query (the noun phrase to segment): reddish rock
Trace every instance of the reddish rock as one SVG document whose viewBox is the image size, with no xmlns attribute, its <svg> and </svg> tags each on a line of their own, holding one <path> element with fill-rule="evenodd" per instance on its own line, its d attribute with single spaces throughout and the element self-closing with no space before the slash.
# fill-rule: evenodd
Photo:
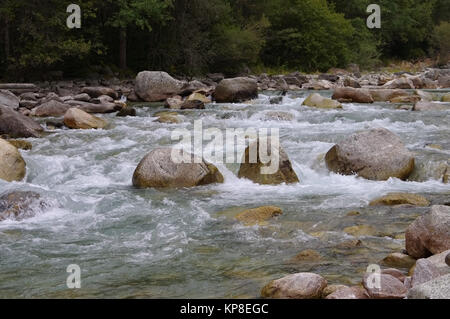
<svg viewBox="0 0 450 319">
<path fill-rule="evenodd" d="M 296 273 L 271 282 L 262 289 L 261 297 L 279 299 L 319 299 L 321 296 L 323 291 L 327 285 L 327 281 L 322 277 L 316 274 L 310 273 Z"/>
<path fill-rule="evenodd" d="M 367 274 L 364 276 L 363 283 L 364 287 L 367 291 L 370 297 L 374 299 L 401 299 L 405 298 L 407 293 L 407 289 L 401 281 L 394 277 L 388 274 L 379 274 L 380 278 L 380 286 L 375 288 L 371 276 L 376 276 L 376 274 Z"/>
</svg>

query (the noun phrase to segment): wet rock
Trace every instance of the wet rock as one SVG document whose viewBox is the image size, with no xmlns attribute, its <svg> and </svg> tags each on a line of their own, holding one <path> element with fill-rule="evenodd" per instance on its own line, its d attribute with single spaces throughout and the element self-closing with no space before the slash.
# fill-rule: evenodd
<svg viewBox="0 0 450 319">
<path fill-rule="evenodd" d="M 405 282 L 406 278 L 406 276 L 400 271 L 397 269 L 392 268 L 388 269 L 384 269 L 380 272 L 383 274 L 387 274 L 392 276 L 396 278 L 402 282 L 403 283 Z"/>
<path fill-rule="evenodd" d="M 345 88 L 336 88 L 332 97 L 333 100 L 339 100 L 339 101 L 343 100 L 356 103 L 373 103 L 374 101 L 371 95 L 369 90 L 365 89 L 358 89 L 347 87 L 343 87 Z"/>
<path fill-rule="evenodd" d="M 356 237 L 367 236 L 376 236 L 378 233 L 376 229 L 372 226 L 368 225 L 357 225 L 355 226 L 348 227 L 343 230 L 343 231 L 348 234 Z"/>
<path fill-rule="evenodd" d="M 263 288 L 261 294 L 263 298 L 284 299 L 317 299 L 321 298 L 322 293 L 327 285 L 327 281 L 322 277 L 316 274 L 310 273 L 296 273 L 271 282 Z"/>
<path fill-rule="evenodd" d="M 450 106 L 445 104 L 430 102 L 418 102 L 414 105 L 413 110 L 414 111 L 437 111 L 446 110 L 450 109 Z"/>
<path fill-rule="evenodd" d="M 401 253 L 392 253 L 385 257 L 382 261 L 384 265 L 386 265 L 390 267 L 399 268 L 409 269 L 415 265 L 416 261 L 415 259 L 408 255 Z"/>
<path fill-rule="evenodd" d="M 270 98 L 269 102 L 273 105 L 274 104 L 280 104 L 283 100 L 283 96 L 276 96 L 278 97 L 274 97 Z"/>
<path fill-rule="evenodd" d="M 138 96 L 144 101 L 151 102 L 163 101 L 170 97 L 180 94 L 182 90 L 184 83 L 175 79 L 165 72 L 157 71 L 143 71 L 138 74 L 136 78 L 135 85 L 135 91 Z"/>
<path fill-rule="evenodd" d="M 32 145 L 30 142 L 22 140 L 7 140 L 7 142 L 8 142 L 18 149 L 26 150 L 30 150 L 32 149 Z"/>
<path fill-rule="evenodd" d="M 129 116 L 134 117 L 137 115 L 136 109 L 132 107 L 124 107 L 126 108 L 122 108 L 116 115 L 118 117 L 125 117 Z"/>
<path fill-rule="evenodd" d="M 302 105 L 313 107 L 321 108 L 330 109 L 342 108 L 342 105 L 338 102 L 334 100 L 323 97 L 320 95 L 316 93 L 309 95 L 305 100 Z"/>
<path fill-rule="evenodd" d="M 224 180 L 222 175 L 214 165 L 208 163 L 202 159 L 189 154 L 190 159 L 190 163 L 175 163 L 180 162 L 172 153 L 172 149 L 163 149 L 159 148 L 152 151 L 143 158 L 135 170 L 132 181 L 134 186 L 140 188 L 168 188 L 191 187 L 216 183 L 223 183 Z M 179 151 L 174 151 L 175 155 Z"/>
<path fill-rule="evenodd" d="M 406 205 L 420 206 L 425 207 L 430 205 L 430 202 L 426 198 L 422 196 L 417 194 L 401 193 L 392 193 L 387 195 L 380 198 L 374 200 L 370 202 L 369 206 L 379 206 L 383 205 L 387 206 Z"/>
<path fill-rule="evenodd" d="M 367 292 L 364 288 L 360 287 L 344 287 L 337 290 L 331 294 L 326 297 L 326 299 L 369 299 L 369 296 Z"/>
<path fill-rule="evenodd" d="M 268 159 L 278 159 L 278 166 L 274 163 L 266 161 L 262 162 L 260 155 L 261 139 L 250 144 L 246 149 L 238 174 L 238 178 L 246 178 L 258 184 L 273 185 L 285 183 L 287 184 L 298 183 L 299 180 L 286 153 L 282 147 L 276 143 L 270 138 L 267 139 L 267 149 Z M 250 155 L 251 150 L 255 154 L 254 158 Z M 272 174 L 264 174 L 266 169 L 270 170 L 267 172 Z M 277 149 L 278 151 L 278 157 L 277 154 Z"/>
<path fill-rule="evenodd" d="M 183 102 L 181 106 L 181 109 L 205 109 L 205 103 L 201 101 L 197 100 L 187 100 Z"/>
<path fill-rule="evenodd" d="M 450 207 L 436 205 L 431 207 L 429 212 L 415 220 L 408 228 L 406 232 L 406 249 L 409 255 L 416 258 L 422 258 L 427 257 L 432 254 L 438 254 L 450 249 Z"/>
<path fill-rule="evenodd" d="M 280 111 L 270 111 L 266 113 L 265 112 L 265 117 L 267 120 L 284 121 L 293 121 L 295 117 L 294 116 L 292 113 Z"/>
<path fill-rule="evenodd" d="M 392 177 L 402 179 L 406 179 L 413 172 L 415 162 L 413 154 L 407 150 L 399 138 L 395 134 L 385 129 L 381 128 L 379 129 L 374 129 L 354 134 L 347 139 L 337 144 L 326 154 L 325 159 L 328 169 L 336 173 L 347 175 L 352 175 L 356 173 L 359 176 L 371 180 L 386 180 Z"/>
<path fill-rule="evenodd" d="M 19 108 L 19 98 L 11 92 L 9 90 L 5 90 L 1 89 L 0 92 L 0 105 L 16 110 Z"/>
<path fill-rule="evenodd" d="M 414 84 L 412 80 L 404 77 L 396 79 L 390 81 L 383 85 L 383 88 L 390 89 L 413 89 L 415 88 Z"/>
<path fill-rule="evenodd" d="M 193 92 L 187 99 L 187 101 L 199 101 L 205 104 L 211 103 L 211 99 L 203 94 L 197 92 Z"/>
<path fill-rule="evenodd" d="M 380 285 L 381 286 L 377 287 L 372 280 L 371 274 L 365 274 L 363 281 L 363 285 L 371 299 L 404 299 L 407 293 L 407 289 L 401 281 L 394 277 L 388 274 L 380 274 Z"/>
<path fill-rule="evenodd" d="M 177 113 L 165 112 L 166 113 L 162 112 L 161 113 L 156 121 L 160 123 L 173 124 L 177 124 L 182 122 L 183 121 L 179 118 Z"/>
<path fill-rule="evenodd" d="M 416 263 L 412 277 L 411 286 L 414 287 L 416 286 L 432 280 L 440 276 L 441 274 L 438 268 L 430 261 L 426 259 L 419 259 Z"/>
<path fill-rule="evenodd" d="M 37 210 L 44 208 L 47 204 L 40 200 L 40 194 L 33 192 L 29 192 L 15 191 L 10 193 L 1 195 L 0 198 L 0 221 L 7 219 L 18 220 L 22 220 L 26 218 L 29 218 L 34 216 Z"/>
<path fill-rule="evenodd" d="M 246 226 L 251 226 L 260 224 L 274 217 L 282 214 L 281 208 L 273 206 L 263 206 L 265 207 L 260 207 L 252 209 L 246 210 L 236 215 L 235 218 L 241 222 Z"/>
<path fill-rule="evenodd" d="M 395 97 L 390 100 L 391 103 L 400 103 L 398 104 L 405 103 L 409 103 L 413 104 L 418 102 L 419 100 L 420 102 L 420 97 L 416 95 L 408 95 L 406 96 L 401 96 Z"/>
<path fill-rule="evenodd" d="M 52 100 L 48 102 L 43 104 L 33 109 L 31 115 L 39 117 L 56 117 L 63 116 L 71 106 L 67 104 L 62 103 L 55 100 Z"/>
<path fill-rule="evenodd" d="M 0 139 L 0 179 L 4 180 L 8 182 L 17 181 L 21 181 L 25 177 L 26 171 L 26 164 L 17 148 L 3 139 Z"/>
<path fill-rule="evenodd" d="M 359 216 L 360 214 L 360 212 L 356 211 L 351 211 L 347 213 L 346 216 L 348 217 Z"/>
<path fill-rule="evenodd" d="M 348 286 L 342 285 L 329 285 L 323 290 L 322 294 L 322 298 L 326 298 L 328 296 L 332 294 L 338 290 L 344 288 L 349 288 Z"/>
<path fill-rule="evenodd" d="M 114 99 L 118 99 L 118 95 L 112 88 L 106 87 L 84 87 L 81 91 L 81 93 L 89 94 L 88 95 L 93 98 L 97 98 L 104 95 L 109 96 Z"/>
<path fill-rule="evenodd" d="M 409 290 L 407 298 L 410 299 L 450 299 L 450 274 L 441 276 L 425 283 L 417 286 Z"/>
<path fill-rule="evenodd" d="M 65 113 L 64 118 L 64 124 L 68 127 L 72 129 L 101 129 L 107 127 L 107 122 L 104 120 L 87 113 L 79 109 L 75 108 L 71 108 Z"/>
<path fill-rule="evenodd" d="M 450 93 L 448 93 L 444 95 L 442 97 L 442 102 L 450 102 Z"/>
<path fill-rule="evenodd" d="M 4 106 L 0 106 L 0 134 L 5 134 L 13 138 L 18 138 L 39 137 L 43 129 L 40 125 L 27 116 L 22 115 L 22 114 Z"/>
<path fill-rule="evenodd" d="M 175 109 L 181 109 L 182 103 L 183 105 L 183 100 L 181 96 L 173 96 L 175 97 L 167 98 L 165 102 L 165 106 L 166 108 Z"/>
<path fill-rule="evenodd" d="M 375 102 L 384 102 L 389 101 L 396 97 L 409 95 L 410 94 L 406 91 L 397 89 L 370 89 L 369 91 L 372 97 Z"/>
<path fill-rule="evenodd" d="M 214 95 L 214 99 L 219 103 L 235 103 L 253 99 L 258 97 L 258 89 L 257 82 L 251 78 L 241 77 L 236 78 L 225 79 L 220 82 L 216 88 Z"/>
</svg>

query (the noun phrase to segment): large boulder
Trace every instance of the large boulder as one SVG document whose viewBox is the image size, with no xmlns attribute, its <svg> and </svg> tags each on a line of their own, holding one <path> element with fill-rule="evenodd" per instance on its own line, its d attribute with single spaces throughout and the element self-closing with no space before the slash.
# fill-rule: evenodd
<svg viewBox="0 0 450 319">
<path fill-rule="evenodd" d="M 52 100 L 48 102 L 40 105 L 32 110 L 31 114 L 32 116 L 41 117 L 56 117 L 63 116 L 71 106 L 67 104 L 62 103 L 55 100 Z"/>
<path fill-rule="evenodd" d="M 438 267 L 435 265 L 429 260 L 424 258 L 425 259 L 421 259 L 417 260 L 412 277 L 411 286 L 413 287 L 417 286 L 441 276 L 441 273 Z"/>
<path fill-rule="evenodd" d="M 217 102 L 222 103 L 234 103 L 252 99 L 258 97 L 258 88 L 256 80 L 250 78 L 242 77 L 236 77 L 238 78 L 225 79 L 220 82 L 216 88 L 214 94 L 214 98 Z"/>
<path fill-rule="evenodd" d="M 357 133 L 332 147 L 325 156 L 327 167 L 333 172 L 346 175 L 351 175 L 356 174 L 361 177 L 371 180 L 386 180 L 392 177 L 402 179 L 406 179 L 413 172 L 415 162 L 413 154 L 406 149 L 400 138 L 388 130 L 383 128 L 378 128 Z"/>
<path fill-rule="evenodd" d="M 0 139 L 0 179 L 5 180 L 9 182 L 16 181 L 21 181 L 25 177 L 26 171 L 26 164 L 17 148 L 3 139 Z"/>
<path fill-rule="evenodd" d="M 88 94 L 90 97 L 95 98 L 105 95 L 109 96 L 114 99 L 116 99 L 118 98 L 118 94 L 111 88 L 107 87 L 84 87 L 81 92 L 82 93 Z"/>
<path fill-rule="evenodd" d="M 190 155 L 190 163 L 180 163 L 179 159 L 173 157 L 178 155 L 179 150 L 175 150 L 162 148 L 159 148 L 152 151 L 143 158 L 134 172 L 132 182 L 135 187 L 142 188 L 174 188 L 191 187 L 216 183 L 223 183 L 224 180 L 222 175 L 217 168 L 213 165 L 200 158 Z"/>
<path fill-rule="evenodd" d="M 313 93 L 306 98 L 302 105 L 313 107 L 331 109 L 342 108 L 342 105 L 337 101 L 327 98 L 323 97 L 317 93 Z"/>
<path fill-rule="evenodd" d="M 334 100 L 349 102 L 360 103 L 373 103 L 374 101 L 368 89 L 361 89 L 346 87 L 340 87 L 335 89 L 332 98 Z"/>
<path fill-rule="evenodd" d="M 406 232 L 406 249 L 409 255 L 415 258 L 424 258 L 434 254 L 438 254 L 450 249 L 450 207 L 448 206 L 436 205 L 431 207 L 430 211 L 424 215 L 416 219 L 408 228 Z"/>
<path fill-rule="evenodd" d="M 35 215 L 36 211 L 43 208 L 48 205 L 44 201 L 40 200 L 40 196 L 38 193 L 32 192 L 15 191 L 10 193 L 4 194 L 0 196 L 0 221 L 7 219 L 16 220 L 22 220 L 26 218 L 32 217 Z"/>
<path fill-rule="evenodd" d="M 159 71 L 143 71 L 138 74 L 136 78 L 135 91 L 138 96 L 143 100 L 148 102 L 152 102 L 163 101 L 170 97 L 181 93 L 183 86 L 183 82 L 177 80 L 171 77 L 168 73 Z"/>
<path fill-rule="evenodd" d="M 8 107 L 14 110 L 17 110 L 19 107 L 20 101 L 19 103 L 19 98 L 8 90 L 0 90 L 0 105 Z"/>
<path fill-rule="evenodd" d="M 271 282 L 263 288 L 261 294 L 263 298 L 284 299 L 320 299 L 323 291 L 327 285 L 327 280 L 319 275 L 311 273 L 296 273 Z"/>
<path fill-rule="evenodd" d="M 377 276 L 377 274 L 369 274 L 369 273 L 364 276 L 363 285 L 367 292 L 369 296 L 373 299 L 404 299 L 407 293 L 407 289 L 401 281 L 391 275 L 387 274 L 378 274 L 379 278 L 379 286 L 376 285 L 376 281 L 373 276 Z"/>
<path fill-rule="evenodd" d="M 0 106 L 0 134 L 4 134 L 10 137 L 14 138 L 18 138 L 39 137 L 43 129 L 40 125 L 30 118 L 25 116 L 20 113 L 9 108 L 4 106 Z"/>
<path fill-rule="evenodd" d="M 101 129 L 106 127 L 108 123 L 104 120 L 87 113 L 79 109 L 75 108 L 71 108 L 64 114 L 64 124 L 68 127 L 72 129 Z"/>
<path fill-rule="evenodd" d="M 450 299 L 450 274 L 438 277 L 432 280 L 417 286 L 409 290 L 407 297 L 409 299 Z"/>
<path fill-rule="evenodd" d="M 246 148 L 238 174 L 238 178 L 246 178 L 256 183 L 261 184 L 272 185 L 285 183 L 288 184 L 300 182 L 286 153 L 280 144 L 274 143 L 270 137 L 267 141 L 267 157 L 279 160 L 278 161 L 278 167 L 273 167 L 276 163 L 269 162 L 264 164 L 261 159 L 260 154 L 261 140 L 259 139 L 253 142 Z M 274 168 L 272 174 L 265 174 L 264 169 Z M 250 151 L 258 152 L 255 157 L 254 154 L 250 154 Z M 276 153 L 278 149 L 278 158 Z"/>
</svg>

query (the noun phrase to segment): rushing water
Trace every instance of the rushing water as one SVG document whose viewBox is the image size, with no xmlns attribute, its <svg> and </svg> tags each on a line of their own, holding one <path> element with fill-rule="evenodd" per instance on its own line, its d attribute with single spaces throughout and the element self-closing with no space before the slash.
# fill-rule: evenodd
<svg viewBox="0 0 450 319">
<path fill-rule="evenodd" d="M 434 203 L 450 202 L 450 187 L 433 176 L 439 164 L 450 158 L 450 111 L 414 112 L 396 110 L 393 105 L 378 102 L 372 105 L 345 104 L 343 110 L 319 110 L 301 106 L 306 93 L 290 93 L 280 105 L 269 105 L 269 95 L 263 94 L 250 104 L 211 104 L 205 110 L 181 111 L 185 122 L 178 124 L 162 124 L 154 122 L 154 113 L 163 109 L 159 106 L 141 105 L 137 117 L 117 118 L 113 114 L 103 116 L 112 124 L 107 130 L 57 130 L 40 139 L 31 139 L 33 151 L 21 151 L 27 163 L 27 176 L 23 182 L 15 183 L 0 182 L 0 193 L 15 190 L 31 190 L 39 193 L 51 206 L 29 220 L 0 222 L 0 297 L 40 297 L 49 298 L 82 297 L 154 298 L 234 298 L 259 297 L 260 289 L 270 280 L 295 272 L 312 271 L 325 276 L 330 283 L 358 284 L 368 264 L 378 262 L 390 252 L 399 251 L 405 246 L 402 236 L 408 224 L 427 209 L 421 208 L 367 207 L 370 200 L 393 191 L 412 192 L 425 195 Z M 131 185 L 132 172 L 144 155 L 156 147 L 172 145 L 171 132 L 176 128 L 192 129 L 195 119 L 203 119 L 203 127 L 280 128 L 281 141 L 301 182 L 295 185 L 263 186 L 236 177 L 237 164 L 218 165 L 225 178 L 225 183 L 189 189 L 174 190 L 134 189 Z M 420 169 L 415 181 L 406 182 L 395 179 L 379 182 L 328 173 L 322 157 L 334 143 L 357 131 L 376 127 L 384 127 L 399 135 L 409 149 L 416 153 Z M 245 227 L 232 218 L 240 209 L 257 207 L 275 204 L 283 209 L 283 215 L 262 226 Z M 355 238 L 342 232 L 346 226 L 371 224 L 380 234 L 361 238 L 362 245 L 347 250 L 338 244 Z M 66 267 L 76 263 L 82 268 L 82 290 L 68 290 L 66 286 Z M 292 262 L 293 256 L 306 249 L 314 249 L 322 255 L 321 261 Z M 290 112 L 296 118 L 291 121 L 266 120 L 265 113 L 270 110 Z M 429 143 L 442 145 L 442 150 L 426 147 Z M 347 212 L 356 210 L 362 214 L 348 217 Z"/>
</svg>

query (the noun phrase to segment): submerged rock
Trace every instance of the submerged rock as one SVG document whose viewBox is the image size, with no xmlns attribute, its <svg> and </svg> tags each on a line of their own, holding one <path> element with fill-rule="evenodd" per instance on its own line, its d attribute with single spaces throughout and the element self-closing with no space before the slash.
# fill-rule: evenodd
<svg viewBox="0 0 450 319">
<path fill-rule="evenodd" d="M 7 142 L 8 142 L 14 146 L 18 149 L 27 150 L 31 150 L 32 148 L 32 144 L 30 142 L 22 140 L 7 140 Z"/>
<path fill-rule="evenodd" d="M 429 212 L 415 220 L 408 228 L 406 232 L 406 249 L 409 255 L 416 258 L 422 258 L 430 256 L 432 254 L 438 254 L 450 249 L 450 207 L 436 205 L 431 207 Z"/>
<path fill-rule="evenodd" d="M 225 79 L 220 82 L 216 88 L 213 96 L 215 100 L 219 103 L 235 103 L 253 99 L 258 97 L 258 88 L 257 83 L 254 79 L 243 77 L 236 77 L 238 78 Z"/>
<path fill-rule="evenodd" d="M 292 262 L 316 262 L 321 260 L 322 258 L 320 254 L 317 251 L 308 249 L 308 250 L 301 251 L 300 253 L 295 256 L 292 260 Z"/>
<path fill-rule="evenodd" d="M 258 184 L 273 185 L 285 183 L 289 184 L 299 182 L 298 178 L 287 155 L 281 145 L 272 144 L 272 141 L 269 137 L 267 145 L 267 155 L 269 159 L 272 159 L 272 154 L 275 159 L 277 154 L 273 153 L 272 147 L 276 150 L 278 145 L 278 167 L 273 167 L 273 174 L 263 174 L 262 169 L 266 169 L 276 164 L 271 162 L 267 163 L 263 163 L 261 159 L 259 150 L 261 146 L 260 139 L 250 144 L 246 149 L 238 174 L 238 178 L 246 178 Z M 255 163 L 251 163 L 252 157 L 250 157 L 250 150 L 256 150 L 257 154 Z"/>
<path fill-rule="evenodd" d="M 33 192 L 29 192 L 15 191 L 10 193 L 1 195 L 0 198 L 0 221 L 7 219 L 20 220 L 27 218 L 33 217 L 35 214 L 37 209 L 41 209 L 47 205 L 46 203 L 40 200 L 40 194 Z"/>
<path fill-rule="evenodd" d="M 65 113 L 64 118 L 64 124 L 68 127 L 72 129 L 101 129 L 106 127 L 108 123 L 104 120 L 87 113 L 79 109 L 75 108 L 71 108 Z"/>
<path fill-rule="evenodd" d="M 330 109 L 342 108 L 342 105 L 338 102 L 334 100 L 327 98 L 323 97 L 319 94 L 315 93 L 313 93 L 306 98 L 302 105 L 313 107 L 321 108 Z"/>
<path fill-rule="evenodd" d="M 376 229 L 372 226 L 368 225 L 357 225 L 355 226 L 348 227 L 343 230 L 343 231 L 348 234 L 356 237 L 365 236 L 376 236 L 378 233 Z"/>
<path fill-rule="evenodd" d="M 379 198 L 374 200 L 370 202 L 369 206 L 377 206 L 384 205 L 389 206 L 404 205 L 423 206 L 421 207 L 429 206 L 430 202 L 423 196 L 417 194 L 401 193 L 392 193 Z"/>
<path fill-rule="evenodd" d="M 216 183 L 223 183 L 224 180 L 222 175 L 214 165 L 208 163 L 204 160 L 189 154 L 190 159 L 190 163 L 177 163 L 173 159 L 172 149 L 163 149 L 159 148 L 152 151 L 143 158 L 134 172 L 132 181 L 134 186 L 140 188 L 172 188 L 191 187 Z"/>
<path fill-rule="evenodd" d="M 384 265 L 391 267 L 409 269 L 415 265 L 416 261 L 415 259 L 408 255 L 401 253 L 392 253 L 385 257 L 382 261 Z"/>
<path fill-rule="evenodd" d="M 415 159 L 412 153 L 407 150 L 399 138 L 391 132 L 383 128 L 378 129 L 374 129 L 355 134 L 331 148 L 326 155 L 325 159 L 328 169 L 336 173 L 347 175 L 351 175 L 356 174 L 361 177 L 371 180 L 386 180 L 392 177 L 401 179 L 405 179 L 410 175 L 414 168 Z"/>
<path fill-rule="evenodd" d="M 238 214 L 235 218 L 247 226 L 251 226 L 255 225 L 260 224 L 274 217 L 282 214 L 281 208 L 273 206 L 263 206 L 265 207 L 260 207 L 252 209 L 246 210 Z"/>
<path fill-rule="evenodd" d="M 135 117 L 137 114 L 136 109 L 128 106 L 121 109 L 116 115 L 118 117 L 128 117 L 126 116 Z"/>
<path fill-rule="evenodd" d="M 0 179 L 4 180 L 8 182 L 17 181 L 21 181 L 25 177 L 26 171 L 26 164 L 20 153 L 15 146 L 0 138 Z"/>
<path fill-rule="evenodd" d="M 271 282 L 263 288 L 261 294 L 263 298 L 286 299 L 320 299 L 323 291 L 327 285 L 327 281 L 319 275 L 311 273 L 296 273 Z"/>
</svg>

